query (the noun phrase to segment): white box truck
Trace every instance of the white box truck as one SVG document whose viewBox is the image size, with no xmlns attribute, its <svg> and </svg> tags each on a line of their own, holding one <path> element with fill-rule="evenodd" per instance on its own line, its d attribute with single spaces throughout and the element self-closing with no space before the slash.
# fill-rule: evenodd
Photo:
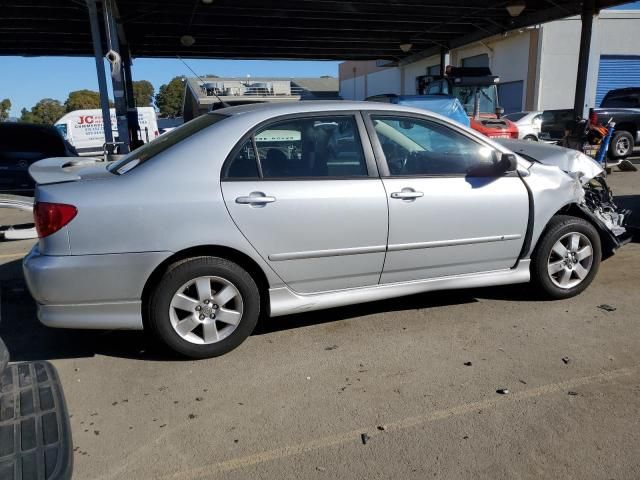
<svg viewBox="0 0 640 480">
<path fill-rule="evenodd" d="M 102 154 L 105 141 L 102 110 L 98 109 L 87 109 L 85 110 L 77 110 L 66 114 L 60 119 L 55 124 L 66 140 L 75 147 L 79 155 L 89 155 Z M 153 107 L 137 107 L 140 130 L 140 139 L 144 143 L 151 141 L 159 135 L 156 112 Z M 118 141 L 118 136 L 115 109 L 111 108 L 110 113 L 114 141 Z"/>
</svg>

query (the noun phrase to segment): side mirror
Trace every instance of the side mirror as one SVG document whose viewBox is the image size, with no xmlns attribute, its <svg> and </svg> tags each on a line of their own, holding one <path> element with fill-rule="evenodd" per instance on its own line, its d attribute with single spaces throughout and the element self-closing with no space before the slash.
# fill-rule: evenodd
<svg viewBox="0 0 640 480">
<path fill-rule="evenodd" d="M 495 113 L 498 119 L 504 114 L 504 108 L 499 106 L 495 108 Z"/>
<path fill-rule="evenodd" d="M 505 172 L 509 172 L 516 171 L 518 164 L 516 155 L 509 153 L 502 153 L 500 159 L 498 166 L 500 171 Z"/>
</svg>

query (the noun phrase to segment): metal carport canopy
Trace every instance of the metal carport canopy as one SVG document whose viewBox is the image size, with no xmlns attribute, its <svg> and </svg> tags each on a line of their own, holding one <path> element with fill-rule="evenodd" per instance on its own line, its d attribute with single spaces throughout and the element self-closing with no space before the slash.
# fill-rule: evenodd
<svg viewBox="0 0 640 480">
<path fill-rule="evenodd" d="M 506 7 L 519 1 L 467 0 L 365 0 L 355 1 L 333 0 L 260 1 L 252 0 L 116 0 L 121 34 L 133 57 L 161 57 L 259 59 L 308 59 L 359 60 L 371 59 L 406 60 L 419 53 L 421 57 L 466 44 L 503 32 L 581 13 L 583 2 L 571 0 L 527 0 L 525 9 L 516 17 L 511 17 Z M 90 28 L 85 0 L 0 0 L 0 55 L 45 56 L 93 56 Z M 596 10 L 625 3 L 618 0 L 594 0 Z M 191 35 L 196 42 L 187 48 L 179 41 L 183 35 Z M 412 43 L 411 53 L 402 53 L 399 46 L 403 43 Z"/>
</svg>

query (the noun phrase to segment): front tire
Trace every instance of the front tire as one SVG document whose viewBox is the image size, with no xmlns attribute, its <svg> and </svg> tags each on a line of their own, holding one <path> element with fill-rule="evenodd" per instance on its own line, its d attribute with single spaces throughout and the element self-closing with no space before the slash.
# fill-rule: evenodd
<svg viewBox="0 0 640 480">
<path fill-rule="evenodd" d="M 524 137 L 523 140 L 528 141 L 530 141 L 537 142 L 539 138 L 534 135 L 528 135 Z"/>
<path fill-rule="evenodd" d="M 238 265 L 223 258 L 205 256 L 183 260 L 172 265 L 161 279 L 150 298 L 149 311 L 149 327 L 157 338 L 169 348 L 184 356 L 197 359 L 208 358 L 225 354 L 240 345 L 254 330 L 260 314 L 260 295 L 258 287 L 248 272 Z"/>
<path fill-rule="evenodd" d="M 613 134 L 609 148 L 609 154 L 611 158 L 616 159 L 625 158 L 632 154 L 634 146 L 634 140 L 632 134 L 626 131 L 618 131 Z"/>
<path fill-rule="evenodd" d="M 563 215 L 559 215 L 552 218 L 542 235 L 532 258 L 531 272 L 533 281 L 545 296 L 554 299 L 570 298 L 584 291 L 592 282 L 598 270 L 601 260 L 601 242 L 597 231 L 591 224 L 581 218 Z"/>
</svg>

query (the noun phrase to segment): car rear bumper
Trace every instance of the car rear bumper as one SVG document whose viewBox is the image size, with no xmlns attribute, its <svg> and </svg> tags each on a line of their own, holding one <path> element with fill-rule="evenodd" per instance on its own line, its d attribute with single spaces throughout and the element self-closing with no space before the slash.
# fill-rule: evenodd
<svg viewBox="0 0 640 480">
<path fill-rule="evenodd" d="M 23 269 L 27 285 L 32 295 L 38 304 L 38 316 L 41 322 L 47 326 L 65 328 L 106 329 L 142 329 L 141 298 L 144 285 L 156 266 L 169 256 L 171 252 L 154 252 L 96 255 L 62 256 L 41 255 L 36 245 L 23 260 Z"/>
</svg>

